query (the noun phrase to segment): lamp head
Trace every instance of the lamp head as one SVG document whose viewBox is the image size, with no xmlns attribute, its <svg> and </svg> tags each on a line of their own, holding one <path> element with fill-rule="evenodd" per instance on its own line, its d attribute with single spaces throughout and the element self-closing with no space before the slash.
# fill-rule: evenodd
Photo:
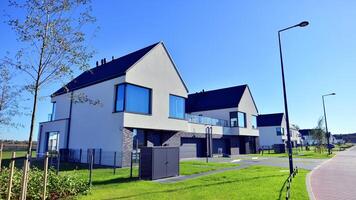
<svg viewBox="0 0 356 200">
<path fill-rule="evenodd" d="M 299 27 L 304 27 L 309 25 L 309 22 L 308 21 L 304 21 L 298 24 Z"/>
</svg>

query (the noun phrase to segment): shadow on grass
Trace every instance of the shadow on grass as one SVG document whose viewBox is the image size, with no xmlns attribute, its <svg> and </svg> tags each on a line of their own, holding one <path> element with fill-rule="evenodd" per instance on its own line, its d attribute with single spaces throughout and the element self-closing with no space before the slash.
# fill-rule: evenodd
<svg viewBox="0 0 356 200">
<path fill-rule="evenodd" d="M 131 177 L 133 178 L 127 177 L 118 177 L 120 178 L 108 179 L 110 180 L 97 181 L 93 181 L 93 184 L 94 186 L 103 185 L 111 184 L 124 183 L 132 182 L 140 180 L 138 177 Z"/>
<path fill-rule="evenodd" d="M 126 199 L 138 197 L 144 197 L 144 196 L 152 194 L 169 193 L 180 191 L 184 191 L 193 189 L 201 187 L 208 187 L 218 185 L 229 184 L 234 183 L 243 182 L 251 180 L 261 179 L 277 177 L 286 176 L 284 175 L 271 175 L 269 176 L 262 176 L 244 179 L 238 179 L 227 181 L 218 181 L 214 183 L 202 184 L 195 185 L 184 187 L 184 186 L 180 188 L 170 189 L 159 191 L 152 191 L 148 192 L 146 191 L 142 193 L 137 194 L 110 198 L 104 199 L 106 200 L 110 200 L 119 198 L 122 199 Z"/>
</svg>

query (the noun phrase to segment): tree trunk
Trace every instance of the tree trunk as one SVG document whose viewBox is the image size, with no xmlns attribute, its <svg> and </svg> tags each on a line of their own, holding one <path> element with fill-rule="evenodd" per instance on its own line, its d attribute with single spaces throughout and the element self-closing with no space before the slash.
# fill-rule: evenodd
<svg viewBox="0 0 356 200">
<path fill-rule="evenodd" d="M 30 132 L 29 137 L 28 146 L 28 150 L 27 152 L 31 158 L 32 156 L 32 144 L 34 128 L 36 113 L 37 107 L 38 93 L 38 89 L 37 84 L 36 84 L 33 103 L 33 108 L 31 118 Z"/>
</svg>

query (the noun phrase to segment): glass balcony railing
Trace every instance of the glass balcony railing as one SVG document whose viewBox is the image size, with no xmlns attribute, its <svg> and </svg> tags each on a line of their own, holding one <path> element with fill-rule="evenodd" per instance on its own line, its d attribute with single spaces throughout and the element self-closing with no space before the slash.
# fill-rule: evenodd
<svg viewBox="0 0 356 200">
<path fill-rule="evenodd" d="M 228 127 L 229 125 L 229 124 L 227 120 L 218 119 L 202 116 L 187 114 L 186 113 L 185 118 L 188 122 L 199 124 L 204 124 L 208 125 L 219 126 Z"/>
</svg>

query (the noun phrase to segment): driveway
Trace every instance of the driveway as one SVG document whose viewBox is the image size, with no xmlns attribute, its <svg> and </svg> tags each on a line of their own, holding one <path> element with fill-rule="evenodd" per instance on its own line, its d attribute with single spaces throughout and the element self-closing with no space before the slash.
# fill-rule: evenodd
<svg viewBox="0 0 356 200">
<path fill-rule="evenodd" d="M 349 200 L 356 199 L 356 146 L 344 151 L 340 152 L 335 156 L 331 159 L 312 171 L 309 177 L 309 190 L 311 194 L 311 199 L 322 200 Z"/>
</svg>

